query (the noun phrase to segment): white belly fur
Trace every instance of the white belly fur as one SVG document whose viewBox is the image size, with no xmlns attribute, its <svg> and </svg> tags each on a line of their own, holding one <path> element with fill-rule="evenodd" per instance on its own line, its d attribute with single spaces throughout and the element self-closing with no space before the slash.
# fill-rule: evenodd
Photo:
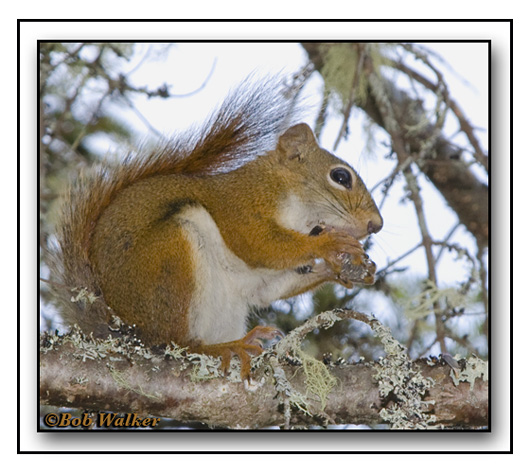
<svg viewBox="0 0 530 474">
<path fill-rule="evenodd" d="M 188 239 L 197 256 L 195 278 L 198 291 L 192 302 L 189 317 L 189 329 L 191 337 L 199 339 L 206 344 L 211 344 L 239 339 L 246 334 L 246 321 L 250 306 L 265 306 L 289 293 L 291 288 L 298 285 L 300 277 L 294 270 L 277 270 L 261 268 L 251 268 L 228 249 L 214 221 L 208 212 L 203 207 L 191 207 L 179 215 L 179 224 L 188 231 Z"/>
</svg>

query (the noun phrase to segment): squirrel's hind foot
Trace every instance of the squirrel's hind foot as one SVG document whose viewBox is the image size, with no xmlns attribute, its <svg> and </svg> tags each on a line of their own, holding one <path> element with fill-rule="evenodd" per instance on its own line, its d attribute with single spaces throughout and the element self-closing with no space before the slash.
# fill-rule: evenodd
<svg viewBox="0 0 530 474">
<path fill-rule="evenodd" d="M 251 356 L 256 356 L 261 354 L 264 350 L 261 340 L 270 340 L 284 335 L 279 329 L 273 327 L 257 326 L 242 338 L 238 340 L 223 343 L 201 346 L 192 350 L 214 357 L 220 357 L 222 362 L 220 368 L 226 375 L 230 367 L 230 363 L 233 355 L 238 356 L 241 366 L 240 375 L 242 380 L 250 381 L 251 365 Z"/>
</svg>

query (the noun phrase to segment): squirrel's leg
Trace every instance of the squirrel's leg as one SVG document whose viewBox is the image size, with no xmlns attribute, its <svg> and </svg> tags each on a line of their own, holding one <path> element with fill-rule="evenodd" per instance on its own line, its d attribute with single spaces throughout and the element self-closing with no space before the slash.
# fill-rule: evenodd
<svg viewBox="0 0 530 474">
<path fill-rule="evenodd" d="M 253 222 L 252 226 L 256 230 L 250 234 L 242 232 L 237 232 L 230 228 L 221 230 L 231 236 L 231 251 L 253 268 L 264 268 L 281 270 L 298 268 L 318 259 L 323 259 L 336 275 L 340 274 L 342 267 L 342 254 L 350 254 L 352 265 L 362 265 L 365 256 L 365 252 L 362 245 L 349 230 L 332 227 L 318 227 L 319 231 L 306 234 L 284 227 L 273 221 L 264 219 Z M 237 219 L 234 219 L 233 227 L 237 226 Z"/>
<path fill-rule="evenodd" d="M 251 356 L 257 356 L 263 352 L 263 347 L 260 340 L 270 340 L 283 335 L 279 329 L 271 327 L 257 326 L 250 331 L 242 338 L 238 340 L 228 342 L 209 345 L 203 345 L 196 347 L 191 347 L 190 351 L 200 353 L 215 357 L 221 357 L 221 369 L 224 373 L 228 372 L 232 356 L 236 355 L 240 360 L 241 367 L 240 374 L 242 380 L 250 380 L 251 364 Z"/>
<path fill-rule="evenodd" d="M 348 282 L 345 282 L 339 279 L 339 275 L 324 261 L 310 262 L 305 265 L 290 269 L 278 271 L 268 279 L 264 279 L 264 284 L 259 286 L 253 293 L 253 298 L 251 304 L 257 306 L 267 306 L 272 302 L 278 300 L 292 297 L 309 291 L 328 281 L 339 283 L 348 286 Z"/>
</svg>

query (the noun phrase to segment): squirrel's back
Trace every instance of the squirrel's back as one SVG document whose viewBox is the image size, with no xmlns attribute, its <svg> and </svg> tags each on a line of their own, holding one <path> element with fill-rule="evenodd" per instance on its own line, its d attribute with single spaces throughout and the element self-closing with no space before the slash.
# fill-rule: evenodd
<svg viewBox="0 0 530 474">
<path fill-rule="evenodd" d="M 221 173 L 234 169 L 274 148 L 279 135 L 290 126 L 295 112 L 293 101 L 282 92 L 281 82 L 276 79 L 253 84 L 248 80 L 232 91 L 216 112 L 211 115 L 203 125 L 162 143 L 155 150 L 132 153 L 116 166 L 105 165 L 82 174 L 66 195 L 57 232 L 58 244 L 48 259 L 51 273 L 52 289 L 62 310 L 61 314 L 69 324 L 77 323 L 83 330 L 99 336 L 107 334 L 110 311 L 95 276 L 89 257 L 91 239 L 100 216 L 121 191 L 134 184 L 154 176 L 175 175 L 200 176 Z"/>
</svg>

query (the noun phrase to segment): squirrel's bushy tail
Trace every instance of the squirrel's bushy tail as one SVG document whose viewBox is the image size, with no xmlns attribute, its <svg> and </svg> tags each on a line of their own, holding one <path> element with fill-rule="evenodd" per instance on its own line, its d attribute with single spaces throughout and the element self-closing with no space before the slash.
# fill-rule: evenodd
<svg viewBox="0 0 530 474">
<path fill-rule="evenodd" d="M 57 245 L 48 259 L 52 289 L 60 306 L 63 318 L 70 324 L 76 323 L 86 332 L 92 332 L 99 337 L 108 333 L 108 324 L 111 311 L 107 306 L 92 269 L 89 257 L 90 243 L 94 229 L 102 213 L 120 191 L 134 183 L 152 176 L 174 174 L 201 175 L 227 172 L 274 148 L 279 135 L 291 125 L 298 112 L 287 90 L 282 91 L 282 79 L 265 79 L 253 84 L 250 78 L 232 91 L 215 113 L 210 116 L 204 125 L 160 144 L 154 151 L 131 153 L 117 166 L 105 166 L 83 174 L 69 190 L 65 198 L 57 233 Z"/>
</svg>

